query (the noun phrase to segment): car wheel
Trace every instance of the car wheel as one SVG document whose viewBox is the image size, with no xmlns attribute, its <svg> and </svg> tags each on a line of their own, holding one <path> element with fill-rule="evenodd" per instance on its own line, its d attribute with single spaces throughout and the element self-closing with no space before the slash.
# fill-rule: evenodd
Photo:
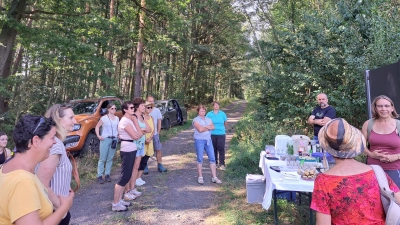
<svg viewBox="0 0 400 225">
<path fill-rule="evenodd" d="M 168 118 L 166 121 L 165 128 L 165 130 L 169 130 L 171 126 L 170 127 L 170 122 Z"/>
<path fill-rule="evenodd" d="M 86 139 L 82 150 L 80 151 L 84 154 L 89 152 L 99 154 L 99 147 L 100 141 L 95 134 L 91 133 L 89 133 Z"/>
</svg>

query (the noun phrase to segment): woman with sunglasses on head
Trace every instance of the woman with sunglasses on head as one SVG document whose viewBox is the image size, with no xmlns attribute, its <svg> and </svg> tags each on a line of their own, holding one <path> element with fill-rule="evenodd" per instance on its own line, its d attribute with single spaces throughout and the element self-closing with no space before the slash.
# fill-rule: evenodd
<svg viewBox="0 0 400 225">
<path fill-rule="evenodd" d="M 56 131 L 55 124 L 49 119 L 37 116 L 29 115 L 25 115 L 19 120 L 14 129 L 12 137 L 15 143 L 15 154 L 9 161 L 4 164 L 0 170 L 0 224 L 14 225 L 27 224 L 58 224 L 68 211 L 72 205 L 74 194 L 71 190 L 67 195 L 57 197 L 59 205 L 54 209 L 52 203 L 49 198 L 46 187 L 43 185 L 34 172 L 37 164 L 49 157 L 49 150 L 56 142 Z"/>
<path fill-rule="evenodd" d="M 5 161 L 11 157 L 11 151 L 7 148 L 6 148 L 8 140 L 8 138 L 5 132 L 0 131 L 0 165 L 4 163 Z"/>
<path fill-rule="evenodd" d="M 132 174 L 133 167 L 136 158 L 137 146 L 135 141 L 141 137 L 141 132 L 138 132 L 132 120 L 132 116 L 134 112 L 133 102 L 127 101 L 123 103 L 122 108 L 123 117 L 121 119 L 118 125 L 118 129 L 119 137 L 121 140 L 120 156 L 121 158 L 121 175 L 119 180 L 116 184 L 114 190 L 114 198 L 112 204 L 112 211 L 118 212 L 119 211 L 126 211 L 128 206 L 132 204 L 126 201 L 134 200 L 141 193 L 134 189 L 130 191 L 127 191 L 124 195 L 125 188 L 131 178 Z"/>
<path fill-rule="evenodd" d="M 136 159 L 133 170 L 131 179 L 127 187 L 129 191 L 130 190 L 134 190 L 134 186 L 141 186 L 145 184 L 144 180 L 140 180 L 138 178 L 139 173 L 138 172 L 141 160 L 141 158 L 145 155 L 145 151 L 144 146 L 146 137 L 145 136 L 146 133 L 150 133 L 151 129 L 145 120 L 143 115 L 145 112 L 145 101 L 141 98 L 137 98 L 133 99 L 134 113 L 132 117 L 132 120 L 135 125 L 137 129 L 141 134 L 141 135 L 140 139 L 136 140 L 137 150 Z"/>
<path fill-rule="evenodd" d="M 37 175 L 42 182 L 48 189 L 50 199 L 56 209 L 60 206 L 60 202 L 57 196 L 68 196 L 71 189 L 70 182 L 71 184 L 72 165 L 67 155 L 66 149 L 63 143 L 68 132 L 73 131 L 73 127 L 76 122 L 72 108 L 70 106 L 62 104 L 56 104 L 49 108 L 45 114 L 45 117 L 53 120 L 56 128 L 56 136 L 55 138 L 56 142 L 50 150 L 50 156 L 38 165 L 37 170 Z M 71 214 L 68 212 L 60 223 L 60 224 L 65 225 L 69 224 Z"/>
<path fill-rule="evenodd" d="M 107 182 L 111 182 L 110 176 L 113 160 L 116 150 L 116 145 L 118 134 L 118 127 L 119 119 L 116 115 L 115 117 L 116 107 L 114 103 L 110 103 L 107 107 L 108 112 L 109 113 L 101 117 L 95 128 L 95 132 L 100 141 L 100 155 L 98 165 L 97 173 L 97 177 L 98 183 L 102 184 L 104 183 L 103 176 L 105 173 L 105 179 Z M 100 127 L 102 127 L 102 135 L 99 134 Z M 115 148 L 113 148 L 112 143 L 115 142 Z"/>
</svg>

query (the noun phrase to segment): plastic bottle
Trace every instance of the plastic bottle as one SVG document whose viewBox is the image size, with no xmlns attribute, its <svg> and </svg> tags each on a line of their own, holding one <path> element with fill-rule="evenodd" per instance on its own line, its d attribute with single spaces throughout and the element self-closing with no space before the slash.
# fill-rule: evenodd
<svg viewBox="0 0 400 225">
<path fill-rule="evenodd" d="M 300 156 L 304 155 L 302 154 L 305 153 L 306 149 L 306 143 L 305 138 L 304 140 L 302 136 L 300 136 L 299 144 L 298 149 L 299 156 Z"/>
<path fill-rule="evenodd" d="M 319 144 L 316 144 L 316 150 L 317 152 L 321 152 L 321 149 Z"/>
<path fill-rule="evenodd" d="M 325 152 L 323 150 L 323 160 L 322 164 L 323 162 L 323 167 L 325 170 L 326 172 L 329 168 L 329 166 Z"/>
</svg>

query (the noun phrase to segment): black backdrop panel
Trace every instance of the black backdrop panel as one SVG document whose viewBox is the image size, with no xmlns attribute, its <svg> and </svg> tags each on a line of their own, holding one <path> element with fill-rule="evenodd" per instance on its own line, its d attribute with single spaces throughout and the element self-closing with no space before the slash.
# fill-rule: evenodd
<svg viewBox="0 0 400 225">
<path fill-rule="evenodd" d="M 396 111 L 400 114 L 400 60 L 399 62 L 389 65 L 372 70 L 369 71 L 369 85 L 371 104 L 375 97 L 381 95 L 385 95 L 392 99 L 395 105 Z"/>
</svg>

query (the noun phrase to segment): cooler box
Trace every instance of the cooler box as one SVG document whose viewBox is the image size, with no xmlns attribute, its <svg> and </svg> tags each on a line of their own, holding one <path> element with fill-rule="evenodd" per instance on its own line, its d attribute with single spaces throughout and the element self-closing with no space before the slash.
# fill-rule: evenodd
<svg viewBox="0 0 400 225">
<path fill-rule="evenodd" d="M 290 144 L 288 145 L 293 145 L 292 140 L 292 138 L 290 136 L 286 135 L 277 135 L 275 138 L 275 149 L 282 149 L 286 151 L 287 151 L 287 145 Z"/>
<path fill-rule="evenodd" d="M 252 203 L 262 204 L 264 195 L 265 194 L 266 186 L 265 178 L 263 175 L 247 174 L 246 177 L 246 183 L 247 199 L 247 203 L 253 204 Z"/>
</svg>

